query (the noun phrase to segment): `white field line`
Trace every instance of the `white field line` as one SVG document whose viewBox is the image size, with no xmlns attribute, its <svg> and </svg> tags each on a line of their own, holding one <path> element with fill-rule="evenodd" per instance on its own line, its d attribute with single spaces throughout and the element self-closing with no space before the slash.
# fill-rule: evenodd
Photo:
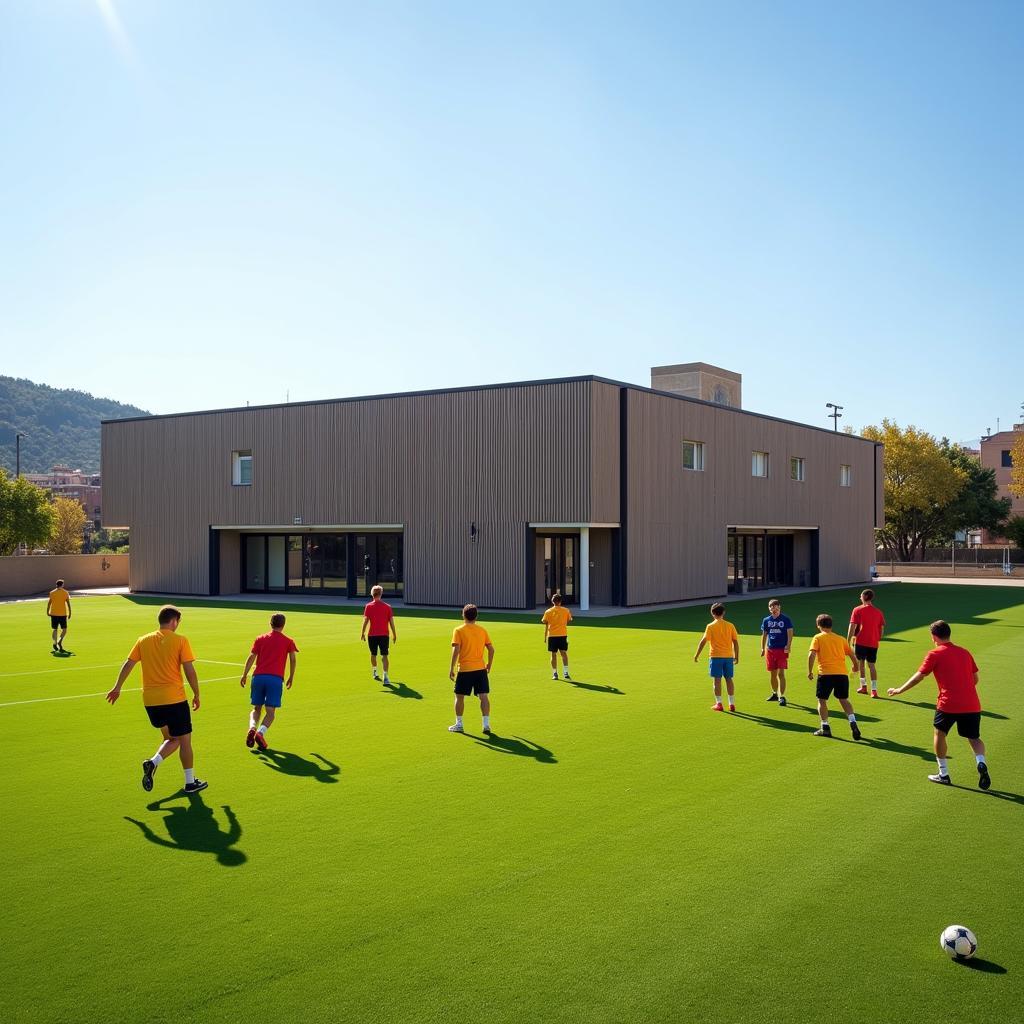
<svg viewBox="0 0 1024 1024">
<path fill-rule="evenodd" d="M 39 703 L 91 698 L 107 695 L 108 691 L 94 693 L 25 700 L 0 703 L 0 708 Z M 237 676 L 226 676 L 210 679 L 200 680 L 200 683 L 210 683 L 229 680 L 236 680 Z M 141 692 L 141 688 L 122 689 L 122 693 Z"/>
<path fill-rule="evenodd" d="M 99 670 L 121 666 L 123 662 L 96 666 L 80 666 L 25 672 L 0 673 L 0 678 L 14 678 L 75 671 Z M 201 659 L 196 659 L 196 663 L 228 666 L 233 667 L 244 667 L 244 663 L 234 663 Z"/>
</svg>

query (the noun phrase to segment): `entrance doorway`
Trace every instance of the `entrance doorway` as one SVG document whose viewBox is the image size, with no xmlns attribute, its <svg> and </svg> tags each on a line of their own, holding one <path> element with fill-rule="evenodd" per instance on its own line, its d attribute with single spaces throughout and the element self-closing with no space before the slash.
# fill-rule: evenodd
<svg viewBox="0 0 1024 1024">
<path fill-rule="evenodd" d="M 728 591 L 733 593 L 770 587 L 792 587 L 794 579 L 794 539 L 792 533 L 772 533 L 766 530 L 756 533 L 742 533 L 730 532 L 728 537 L 727 576 Z"/>
<path fill-rule="evenodd" d="M 542 546 L 543 558 L 544 600 L 547 604 L 555 590 L 560 592 L 566 604 L 578 604 L 579 535 L 570 534 L 558 534 L 537 537 Z"/>
<path fill-rule="evenodd" d="M 402 538 L 400 534 L 355 534 L 353 538 L 353 572 L 354 596 L 369 598 L 372 586 L 382 585 L 385 596 L 401 596 L 403 592 L 402 549 Z"/>
</svg>

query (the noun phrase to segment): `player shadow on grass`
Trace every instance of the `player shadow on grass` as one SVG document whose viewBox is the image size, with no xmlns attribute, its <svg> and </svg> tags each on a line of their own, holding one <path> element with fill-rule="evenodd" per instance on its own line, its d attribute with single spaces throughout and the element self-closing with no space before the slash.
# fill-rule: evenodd
<svg viewBox="0 0 1024 1024">
<path fill-rule="evenodd" d="M 493 733 L 481 739 L 473 737 L 475 743 L 490 750 L 513 755 L 531 758 L 542 764 L 554 764 L 558 763 L 552 751 L 522 737 L 503 737 Z"/>
<path fill-rule="evenodd" d="M 277 772 L 295 777 L 313 778 L 322 783 L 337 783 L 341 767 L 316 753 L 311 753 L 310 757 L 319 759 L 322 764 L 305 758 L 292 752 L 271 748 L 265 751 L 256 750 L 252 752 L 259 757 L 261 762 Z"/>
<path fill-rule="evenodd" d="M 897 697 L 885 698 L 894 703 L 902 704 L 907 706 L 930 710 L 934 712 L 936 703 L 930 702 L 902 700 Z M 987 718 L 995 720 L 1008 721 L 1009 717 L 992 711 L 982 710 L 980 713 L 983 718 Z"/>
<path fill-rule="evenodd" d="M 51 651 L 51 656 L 60 659 L 73 657 L 75 656 L 75 652 L 65 649 L 61 650 Z"/>
<path fill-rule="evenodd" d="M 787 709 L 801 711 L 814 716 L 814 720 L 817 721 L 818 711 L 817 706 L 810 706 L 798 704 L 790 700 L 786 705 Z M 878 723 L 880 719 L 874 716 L 864 714 L 858 710 L 857 715 L 858 722 Z M 841 721 L 845 721 L 845 714 L 840 710 L 834 709 L 830 709 L 830 719 L 834 718 Z M 758 718 L 759 716 L 746 716 Z"/>
<path fill-rule="evenodd" d="M 392 681 L 385 683 L 381 683 L 385 690 L 395 696 L 402 698 L 422 700 L 423 696 L 420 692 L 408 687 L 405 683 Z"/>
<path fill-rule="evenodd" d="M 601 685 L 582 682 L 573 679 L 569 679 L 564 681 L 576 688 L 595 692 L 619 695 L 625 695 L 625 692 L 618 688 L 610 685 Z"/>
<path fill-rule="evenodd" d="M 229 824 L 228 832 L 222 831 L 212 808 L 206 805 L 199 794 L 178 793 L 146 805 L 149 811 L 159 811 L 165 809 L 163 805 L 173 800 L 187 799 L 188 806 L 171 806 L 168 813 L 162 819 L 170 839 L 161 838 L 144 822 L 125 815 L 126 820 L 137 826 L 148 841 L 164 848 L 214 854 L 219 864 L 229 867 L 239 866 L 247 861 L 246 855 L 235 847 L 242 834 L 242 829 L 234 813 L 228 805 L 222 805 Z"/>
</svg>

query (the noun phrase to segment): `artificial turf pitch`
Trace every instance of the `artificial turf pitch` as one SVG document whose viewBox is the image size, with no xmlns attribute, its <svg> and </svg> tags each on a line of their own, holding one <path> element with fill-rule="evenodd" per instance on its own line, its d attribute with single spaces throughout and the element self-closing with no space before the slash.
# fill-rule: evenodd
<svg viewBox="0 0 1024 1024">
<path fill-rule="evenodd" d="M 237 677 L 254 635 L 265 630 L 270 607 L 184 601 L 182 627 L 198 657 L 203 707 L 194 715 L 197 774 L 211 785 L 201 796 L 185 797 L 177 757 L 160 767 L 152 795 L 141 791 L 139 763 L 158 746 L 141 706 L 138 669 L 113 709 L 103 699 L 135 637 L 155 627 L 156 600 L 115 597 L 76 598 L 66 659 L 52 655 L 42 603 L 0 607 L 5 660 L 0 679 L 0 775 L 4 806 L 0 1019 L 7 1021 L 631 1021 L 1016 1021 L 1024 1004 L 1021 855 L 1024 845 L 1024 694 L 1024 591 L 1015 588 L 894 584 L 877 588 L 889 629 L 878 658 L 881 689 L 904 682 L 929 647 L 927 623 L 944 616 L 979 662 L 993 789 L 982 794 L 967 742 L 950 735 L 952 789 L 930 784 L 933 681 L 890 701 L 853 696 L 865 739 L 856 745 L 842 716 L 833 714 L 834 740 L 816 739 L 813 689 L 803 666 L 816 612 L 830 611 L 843 629 L 856 590 L 788 596 L 783 607 L 796 624 L 787 709 L 771 704 L 756 633 L 768 595 L 727 607 L 742 636 L 736 715 L 713 714 L 705 659 L 691 661 L 707 610 L 694 608 L 578 621 L 570 631 L 573 682 L 552 681 L 537 617 L 482 614 L 496 647 L 491 740 L 482 737 L 476 700 L 467 701 L 466 736 L 450 735 L 451 689 L 447 676 L 452 613 L 399 611 L 390 692 L 370 679 L 358 608 L 303 607 L 289 610 L 287 630 L 300 647 L 298 674 L 262 755 L 245 749 L 248 703 Z M 966 923 L 980 938 L 973 966 L 953 964 L 938 949 L 941 929 Z"/>
</svg>

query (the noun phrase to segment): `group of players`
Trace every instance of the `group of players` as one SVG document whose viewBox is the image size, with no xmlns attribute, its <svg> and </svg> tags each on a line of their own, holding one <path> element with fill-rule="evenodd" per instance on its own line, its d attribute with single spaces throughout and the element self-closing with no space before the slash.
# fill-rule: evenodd
<svg viewBox="0 0 1024 1024">
<path fill-rule="evenodd" d="M 153 756 L 143 761 L 142 787 L 150 792 L 158 765 L 178 751 L 185 776 L 185 793 L 199 792 L 209 784 L 195 777 L 191 715 L 200 705 L 199 683 L 189 640 L 177 632 L 182 612 L 169 604 L 159 610 L 157 630 L 136 640 L 106 700 L 114 705 L 136 664 L 142 663 L 143 702 L 152 725 L 161 731 L 162 742 Z M 851 615 L 846 639 L 834 633 L 832 616 L 819 614 L 807 658 L 807 679 L 815 679 L 820 725 L 812 734 L 831 738 L 828 700 L 834 695 L 846 714 L 854 741 L 862 739 L 850 695 L 847 659 L 861 680 L 857 692 L 878 699 L 877 653 L 885 628 L 884 614 L 874 604 L 874 592 L 866 588 Z M 946 739 L 953 725 L 974 750 L 981 789 L 991 787 L 985 746 L 980 737 L 981 704 L 977 692 L 978 668 L 969 651 L 952 643 L 950 625 L 940 619 L 930 625 L 933 645 L 918 670 L 900 687 L 887 689 L 890 697 L 902 694 L 933 673 L 939 692 L 934 722 L 934 743 L 938 772 L 927 777 L 934 783 L 950 785 Z M 284 632 L 286 617 L 278 612 L 270 618 L 270 631 L 255 638 L 239 682 L 245 688 L 251 671 L 249 724 L 245 744 L 267 750 L 266 735 L 295 677 L 298 647 Z M 449 671 L 455 693 L 453 733 L 462 733 L 465 697 L 478 696 L 484 734 L 490 735 L 490 674 L 496 652 L 487 630 L 478 624 L 478 607 L 468 603 L 462 610 L 462 624 L 453 630 Z M 715 699 L 712 711 L 724 712 L 723 684 L 729 712 L 736 712 L 734 673 L 740 659 L 739 633 L 725 617 L 724 604 L 711 605 L 712 621 L 707 625 L 694 654 L 695 663 L 707 645 Z M 786 707 L 787 669 L 794 636 L 793 622 L 783 613 L 780 599 L 771 599 L 760 629 L 760 654 L 769 673 L 771 690 L 767 700 Z M 389 675 L 390 644 L 398 641 L 393 610 L 383 599 L 383 589 L 376 585 L 364 610 L 360 639 L 369 643 L 372 678 L 392 687 Z M 553 680 L 558 678 L 558 657 L 568 681 L 568 627 L 573 617 L 556 592 L 542 618 Z M 71 612 L 71 600 L 61 579 L 47 601 L 55 652 L 62 652 Z M 191 706 L 186 698 L 182 673 L 193 691 Z M 383 675 L 378 675 L 378 656 Z"/>
<path fill-rule="evenodd" d="M 817 662 L 816 694 L 820 723 L 813 736 L 831 737 L 828 700 L 835 695 L 846 716 L 855 742 L 862 736 L 850 698 L 850 679 L 846 669 L 847 658 L 860 680 L 857 694 L 869 694 L 878 700 L 876 658 L 886 623 L 883 613 L 875 606 L 873 589 L 861 591 L 861 603 L 852 610 L 846 639 L 834 633 L 832 616 L 823 613 L 816 617 L 817 634 L 811 639 L 807 659 L 807 678 L 814 681 Z M 977 691 L 979 669 L 969 651 L 952 643 L 950 625 L 939 619 L 930 626 L 933 645 L 917 671 L 900 687 L 887 689 L 889 697 L 899 696 L 933 673 L 939 690 L 934 722 L 934 748 L 939 772 L 927 776 L 930 782 L 950 786 L 947 735 L 954 725 L 975 754 L 979 787 L 986 791 L 991 785 L 985 746 L 980 737 L 981 706 Z M 709 649 L 709 674 L 713 681 L 715 701 L 712 711 L 723 712 L 723 680 L 729 711 L 736 712 L 734 670 L 740 659 L 739 635 L 734 625 L 725 619 L 725 606 L 717 602 L 711 606 L 712 621 L 707 625 L 694 654 L 695 663 L 706 645 Z M 780 600 L 769 600 L 769 614 L 762 620 L 760 652 L 770 676 L 771 692 L 767 700 L 786 707 L 786 672 L 794 634 L 793 622 L 782 613 Z"/>
</svg>

